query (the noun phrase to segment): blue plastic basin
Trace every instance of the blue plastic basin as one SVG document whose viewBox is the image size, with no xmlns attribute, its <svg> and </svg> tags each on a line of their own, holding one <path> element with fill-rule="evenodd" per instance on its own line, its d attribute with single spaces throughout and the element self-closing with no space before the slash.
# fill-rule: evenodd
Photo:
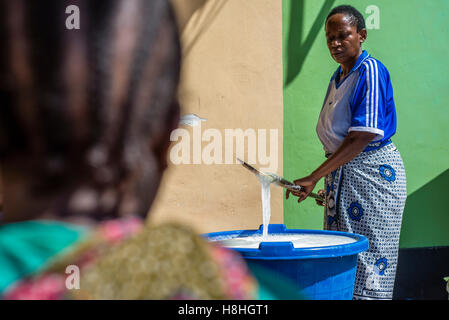
<svg viewBox="0 0 449 320">
<path fill-rule="evenodd" d="M 364 236 L 345 232 L 312 230 L 288 229 L 282 224 L 270 224 L 268 228 L 268 234 L 312 234 L 335 235 L 353 238 L 355 242 L 345 244 L 319 247 L 299 248 L 294 248 L 292 242 L 261 242 L 258 248 L 231 248 L 241 254 L 252 270 L 261 267 L 272 271 L 272 277 L 278 275 L 280 279 L 288 279 L 293 282 L 298 292 L 307 299 L 314 300 L 352 300 L 357 266 L 357 254 L 367 250 L 369 246 L 368 239 Z M 240 230 L 210 233 L 205 235 L 209 240 L 214 241 L 231 237 L 247 237 L 262 234 L 262 225 L 258 230 Z"/>
</svg>

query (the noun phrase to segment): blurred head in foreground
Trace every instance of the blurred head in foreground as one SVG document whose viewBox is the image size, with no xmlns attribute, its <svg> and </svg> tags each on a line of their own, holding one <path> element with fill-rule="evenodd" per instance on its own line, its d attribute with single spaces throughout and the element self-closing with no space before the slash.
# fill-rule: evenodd
<svg viewBox="0 0 449 320">
<path fill-rule="evenodd" d="M 180 64 L 180 49 L 173 15 L 167 0 L 75 0 L 17 1 L 1 0 L 0 23 L 0 158 L 2 172 L 4 209 L 2 223 L 45 217 L 61 218 L 79 216 L 100 220 L 131 214 L 145 216 L 156 194 L 166 162 L 170 132 L 178 125 L 179 111 L 176 96 Z M 79 7 L 80 29 L 68 29 L 66 8 L 71 5 Z"/>
</svg>

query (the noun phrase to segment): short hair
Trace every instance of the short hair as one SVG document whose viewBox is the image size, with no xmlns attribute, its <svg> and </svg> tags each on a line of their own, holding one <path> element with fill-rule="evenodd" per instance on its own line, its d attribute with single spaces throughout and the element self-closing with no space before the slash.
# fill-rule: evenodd
<svg viewBox="0 0 449 320">
<path fill-rule="evenodd" d="M 352 26 L 356 26 L 358 32 L 367 27 L 365 25 L 365 20 L 363 16 L 358 10 L 353 7 L 349 5 L 341 5 L 332 9 L 326 19 L 326 24 L 329 19 L 332 16 L 336 14 L 343 14 L 350 18 L 350 23 Z"/>
</svg>

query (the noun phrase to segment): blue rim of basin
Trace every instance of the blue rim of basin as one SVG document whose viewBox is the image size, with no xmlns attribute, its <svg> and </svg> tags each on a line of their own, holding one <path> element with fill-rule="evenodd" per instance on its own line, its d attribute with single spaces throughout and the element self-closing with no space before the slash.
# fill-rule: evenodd
<svg viewBox="0 0 449 320">
<path fill-rule="evenodd" d="M 229 248 L 242 254 L 245 259 L 274 260 L 308 259 L 325 258 L 331 258 L 344 256 L 355 255 L 361 252 L 368 250 L 369 246 L 369 241 L 365 236 L 346 232 L 321 230 L 287 229 L 284 224 L 270 224 L 268 227 L 268 234 L 281 234 L 285 233 L 292 234 L 315 234 L 332 235 L 348 237 L 355 239 L 356 241 L 352 243 L 329 246 L 312 247 L 304 248 L 294 248 L 293 243 L 289 241 L 287 242 L 261 242 L 258 248 Z M 247 237 L 257 235 L 261 235 L 263 226 L 261 225 L 258 230 L 233 230 L 229 231 L 208 233 L 203 235 L 209 240 L 215 240 L 219 242 L 220 238 L 227 239 L 237 237 Z"/>
</svg>

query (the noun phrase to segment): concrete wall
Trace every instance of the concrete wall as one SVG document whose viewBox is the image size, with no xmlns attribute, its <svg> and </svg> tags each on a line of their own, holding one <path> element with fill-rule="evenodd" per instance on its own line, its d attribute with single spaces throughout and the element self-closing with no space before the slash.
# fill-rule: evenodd
<svg viewBox="0 0 449 320">
<path fill-rule="evenodd" d="M 402 154 L 407 172 L 408 198 L 404 215 L 401 243 L 402 248 L 434 246 L 447 246 L 449 242 L 449 215 L 445 200 L 449 185 L 449 149 L 447 127 L 449 123 L 449 89 L 447 54 L 449 47 L 446 41 L 449 27 L 445 18 L 449 8 L 449 2 L 444 0 L 424 1 L 318 0 L 268 0 L 197 0 L 191 1 L 173 0 L 176 4 L 184 51 L 183 76 L 179 95 L 184 114 L 194 113 L 208 120 L 201 123 L 201 132 L 214 128 L 224 136 L 225 129 L 278 129 L 279 174 L 283 172 L 286 178 L 293 179 L 307 175 L 324 160 L 322 147 L 315 133 L 315 126 L 330 76 L 337 66 L 329 55 L 324 38 L 324 20 L 331 8 L 344 3 L 352 4 L 364 14 L 368 24 L 368 38 L 363 47 L 386 65 L 391 74 L 398 114 L 398 130 L 393 139 Z M 152 220 L 156 223 L 172 220 L 187 222 L 202 232 L 256 227 L 262 222 L 259 184 L 256 179 L 238 165 L 222 164 L 171 164 L 152 212 Z M 324 212 L 310 199 L 299 205 L 294 200 L 282 201 L 282 191 L 272 187 L 273 222 L 284 222 L 290 227 L 322 229 Z M 181 126 L 193 137 L 195 128 Z M 190 140 L 190 149 L 195 148 Z"/>
<path fill-rule="evenodd" d="M 199 145 L 194 145 L 194 134 L 203 135 L 206 130 L 215 129 L 222 137 L 222 158 L 224 163 L 226 150 L 225 129 L 250 129 L 257 134 L 257 142 L 261 141 L 257 129 L 267 130 L 267 146 L 270 138 L 270 129 L 277 129 L 277 173 L 282 174 L 282 127 L 283 123 L 282 76 L 282 6 L 279 0 L 221 0 L 196 1 L 174 0 L 180 28 L 183 51 L 182 79 L 179 94 L 183 115 L 194 114 L 206 119 L 200 127 L 181 126 L 190 136 L 190 159 L 193 163 Z M 151 211 L 151 222 L 181 221 L 190 225 L 200 232 L 207 232 L 246 228 L 257 228 L 262 223 L 261 188 L 255 176 L 238 164 L 205 164 L 201 156 L 198 163 L 174 165 L 169 156 L 169 168 L 166 173 L 156 201 Z M 272 223 L 281 223 L 283 211 L 282 190 L 272 186 Z M 262 168 L 266 167 L 257 157 L 255 165 Z M 248 144 L 246 144 L 244 158 L 248 160 Z M 209 143 L 204 140 L 201 144 L 203 151 Z M 172 148 L 182 142 L 181 139 L 173 142 Z"/>
<path fill-rule="evenodd" d="M 449 246 L 449 210 L 446 204 L 447 193 L 449 189 L 449 134 L 447 129 L 449 122 L 449 85 L 447 55 L 449 44 L 446 40 L 449 29 L 447 14 L 449 10 L 449 1 L 443 0 L 424 1 L 416 0 L 389 1 L 385 0 L 342 0 L 283 0 L 284 112 L 284 172 L 286 177 L 293 179 L 307 175 L 325 160 L 320 142 L 316 136 L 315 127 L 330 77 L 337 67 L 327 50 L 324 33 L 324 21 L 331 8 L 341 4 L 351 4 L 364 14 L 369 26 L 367 40 L 363 47 L 387 66 L 391 75 L 398 118 L 398 130 L 393 140 L 403 156 L 407 177 L 408 198 L 404 215 L 401 237 L 401 247 Z M 293 200 L 288 200 L 284 202 L 285 223 L 290 227 L 322 229 L 324 212 L 310 199 L 299 205 Z M 372 7 L 373 3 L 379 10 L 378 21 Z M 316 190 L 323 187 L 323 183 L 318 183 Z"/>
</svg>

